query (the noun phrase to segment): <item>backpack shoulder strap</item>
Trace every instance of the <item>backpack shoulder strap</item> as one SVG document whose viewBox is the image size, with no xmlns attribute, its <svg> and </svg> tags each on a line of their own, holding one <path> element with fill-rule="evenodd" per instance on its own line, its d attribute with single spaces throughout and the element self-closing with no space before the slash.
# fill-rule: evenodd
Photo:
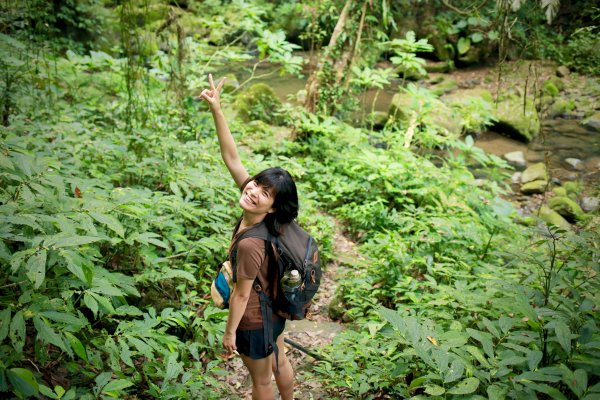
<svg viewBox="0 0 600 400">
<path fill-rule="evenodd" d="M 236 282 L 237 280 L 237 252 L 239 243 L 242 239 L 249 238 L 257 238 L 261 239 L 265 241 L 265 255 L 268 255 L 269 248 L 269 244 L 272 240 L 272 237 L 263 221 L 239 235 L 234 241 L 231 246 L 230 257 L 231 267 L 232 265 L 233 281 Z"/>
</svg>

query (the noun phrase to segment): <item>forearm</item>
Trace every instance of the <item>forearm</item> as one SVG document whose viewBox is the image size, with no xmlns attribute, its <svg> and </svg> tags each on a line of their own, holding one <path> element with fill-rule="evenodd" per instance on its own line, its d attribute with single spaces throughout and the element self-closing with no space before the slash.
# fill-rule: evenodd
<svg viewBox="0 0 600 400">
<path fill-rule="evenodd" d="M 226 325 L 225 333 L 235 333 L 243 316 L 248 302 L 249 296 L 239 295 L 241 294 L 236 295 L 235 289 L 230 300 L 229 314 Z"/>
<path fill-rule="evenodd" d="M 239 156 L 236 145 L 222 110 L 220 107 L 211 109 L 219 142 L 221 155 L 227 167 L 231 169 L 230 165 L 235 162 L 239 162 Z"/>
</svg>

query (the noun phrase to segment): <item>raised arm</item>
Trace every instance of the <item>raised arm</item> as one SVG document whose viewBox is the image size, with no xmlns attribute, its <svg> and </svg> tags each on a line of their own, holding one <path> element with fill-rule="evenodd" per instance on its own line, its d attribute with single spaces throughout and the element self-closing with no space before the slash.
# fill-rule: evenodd
<svg viewBox="0 0 600 400">
<path fill-rule="evenodd" d="M 213 117 L 218 138 L 222 158 L 237 186 L 241 188 L 241 186 L 247 179 L 249 175 L 242 163 L 238 153 L 237 148 L 220 105 L 220 92 L 226 79 L 224 77 L 215 88 L 211 73 L 208 77 L 210 88 L 202 91 L 200 95 L 203 99 L 207 101 Z"/>
</svg>

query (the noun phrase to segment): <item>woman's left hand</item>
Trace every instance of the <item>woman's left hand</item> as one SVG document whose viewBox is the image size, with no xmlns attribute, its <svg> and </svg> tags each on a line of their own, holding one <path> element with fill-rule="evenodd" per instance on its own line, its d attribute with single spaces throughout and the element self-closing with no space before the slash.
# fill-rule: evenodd
<svg viewBox="0 0 600 400">
<path fill-rule="evenodd" d="M 233 353 L 237 349 L 236 344 L 236 336 L 235 332 L 233 333 L 225 333 L 222 340 L 223 346 L 229 353 Z"/>
</svg>

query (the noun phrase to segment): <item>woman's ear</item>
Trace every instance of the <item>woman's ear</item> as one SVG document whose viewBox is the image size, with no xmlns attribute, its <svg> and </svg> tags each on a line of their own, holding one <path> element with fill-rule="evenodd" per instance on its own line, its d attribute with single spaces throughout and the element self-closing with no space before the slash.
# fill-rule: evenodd
<svg viewBox="0 0 600 400">
<path fill-rule="evenodd" d="M 273 208 L 270 208 L 267 212 L 268 214 L 275 213 L 276 211 L 276 209 L 272 207 Z"/>
</svg>

